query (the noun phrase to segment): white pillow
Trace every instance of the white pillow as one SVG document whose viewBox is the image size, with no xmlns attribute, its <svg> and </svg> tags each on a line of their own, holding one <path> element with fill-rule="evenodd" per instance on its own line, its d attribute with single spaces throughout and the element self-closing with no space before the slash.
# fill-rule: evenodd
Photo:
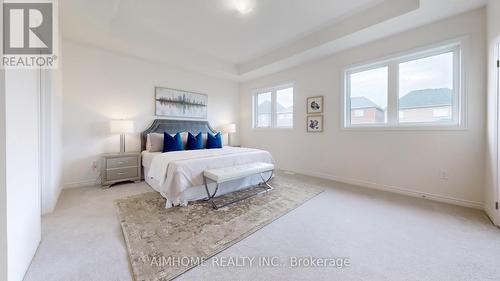
<svg viewBox="0 0 500 281">
<path fill-rule="evenodd" d="M 150 152 L 161 152 L 163 151 L 163 147 L 164 137 L 163 133 L 151 133 L 147 135 L 146 148 L 146 150 Z M 185 148 L 187 144 L 188 134 L 187 132 L 182 132 L 181 135 L 182 142 L 184 147 Z M 174 134 L 170 134 L 172 137 L 176 135 Z"/>
<path fill-rule="evenodd" d="M 162 152 L 163 150 L 163 141 L 164 137 L 162 133 L 151 133 L 147 135 L 146 150 L 150 152 Z"/>
<path fill-rule="evenodd" d="M 207 140 L 208 136 L 207 133 L 202 133 L 202 139 L 203 147 L 206 148 Z"/>
<path fill-rule="evenodd" d="M 182 132 L 181 135 L 181 137 L 184 149 L 186 148 L 187 144 L 188 136 L 188 132 Z"/>
</svg>

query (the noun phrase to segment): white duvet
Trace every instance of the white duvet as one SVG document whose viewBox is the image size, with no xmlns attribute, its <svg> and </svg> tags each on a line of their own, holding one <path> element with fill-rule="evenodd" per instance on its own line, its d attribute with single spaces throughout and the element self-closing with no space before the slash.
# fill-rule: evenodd
<svg viewBox="0 0 500 281">
<path fill-rule="evenodd" d="M 156 181 L 159 185 L 159 192 L 170 201 L 175 202 L 179 198 L 183 192 L 189 188 L 203 185 L 203 171 L 207 169 L 219 168 L 256 162 L 274 163 L 270 153 L 266 151 L 257 149 L 232 147 L 225 147 L 221 149 L 211 149 L 182 151 L 162 153 L 154 156 L 151 163 L 147 177 Z"/>
</svg>

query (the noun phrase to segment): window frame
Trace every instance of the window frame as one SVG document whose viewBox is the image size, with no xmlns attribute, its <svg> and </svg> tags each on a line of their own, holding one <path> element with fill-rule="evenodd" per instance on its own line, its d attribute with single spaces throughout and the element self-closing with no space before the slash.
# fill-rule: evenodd
<svg viewBox="0 0 500 281">
<path fill-rule="evenodd" d="M 285 83 L 278 86 L 266 88 L 254 89 L 252 92 L 252 128 L 258 130 L 267 130 L 271 129 L 284 130 L 290 130 L 294 129 L 295 109 L 295 88 L 294 83 Z M 277 109 L 277 92 L 284 89 L 287 89 L 292 87 L 293 91 L 293 107 L 291 112 L 292 116 L 292 127 L 277 127 L 277 119 L 278 114 Z M 262 127 L 257 126 L 258 124 L 258 117 L 259 115 L 257 111 L 258 105 L 257 99 L 259 94 L 268 93 L 269 91 L 271 94 L 271 121 L 270 126 Z"/>
<path fill-rule="evenodd" d="M 463 70 L 464 66 L 463 56 L 464 48 L 462 40 L 453 40 L 453 41 L 400 54 L 374 61 L 376 62 L 348 67 L 342 72 L 343 78 L 342 101 L 341 105 L 342 119 L 342 129 L 379 129 L 398 130 L 419 129 L 429 130 L 438 129 L 447 130 L 445 129 L 457 130 L 466 129 L 465 125 L 464 78 Z M 399 118 L 399 64 L 443 54 L 453 52 L 453 85 L 452 118 L 448 121 L 420 122 L 400 122 Z M 388 88 L 387 119 L 387 123 L 361 124 L 351 124 L 350 87 L 350 75 L 361 72 L 379 68 L 388 66 Z"/>
</svg>

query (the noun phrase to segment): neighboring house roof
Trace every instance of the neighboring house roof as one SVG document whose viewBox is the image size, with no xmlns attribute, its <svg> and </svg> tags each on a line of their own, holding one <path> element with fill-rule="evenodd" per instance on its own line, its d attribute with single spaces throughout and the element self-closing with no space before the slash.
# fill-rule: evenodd
<svg viewBox="0 0 500 281">
<path fill-rule="evenodd" d="M 452 90 L 447 88 L 441 88 L 439 89 L 428 89 L 413 91 L 404 96 L 399 99 L 399 108 L 403 109 L 407 109 L 427 107 L 450 106 L 452 105 Z"/>
<path fill-rule="evenodd" d="M 383 109 L 371 100 L 365 97 L 351 97 L 351 109 L 373 108 L 376 108 L 382 111 L 383 111 Z"/>
</svg>

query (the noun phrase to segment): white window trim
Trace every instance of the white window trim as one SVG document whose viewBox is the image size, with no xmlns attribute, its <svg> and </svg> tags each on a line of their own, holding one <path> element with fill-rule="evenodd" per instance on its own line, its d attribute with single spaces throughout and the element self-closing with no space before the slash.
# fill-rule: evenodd
<svg viewBox="0 0 500 281">
<path fill-rule="evenodd" d="M 374 62 L 356 65 L 348 67 L 342 72 L 342 82 L 341 123 L 341 128 L 347 130 L 452 130 L 467 130 L 466 118 L 465 67 L 464 53 L 469 45 L 466 42 L 467 36 L 462 38 L 451 40 L 423 48 L 398 54 L 381 59 L 374 60 Z M 454 54 L 454 91 L 452 109 L 452 121 L 434 122 L 417 122 L 413 123 L 407 122 L 399 122 L 399 84 L 399 64 L 404 62 L 432 56 L 441 54 L 452 51 Z M 349 86 L 349 75 L 360 72 L 378 68 L 388 66 L 388 110 L 387 123 L 381 124 L 351 124 L 350 109 Z"/>
<path fill-rule="evenodd" d="M 255 130 L 294 130 L 295 110 L 295 88 L 294 83 L 285 83 L 278 86 L 266 88 L 261 88 L 252 90 L 252 128 Z M 276 109 L 277 101 L 277 91 L 282 90 L 288 88 L 293 88 L 293 108 L 291 112 L 283 112 L 286 113 L 292 113 L 292 127 L 277 127 L 277 113 Z M 258 115 L 256 111 L 257 109 L 257 95 L 264 93 L 268 93 L 269 91 L 271 94 L 271 125 L 266 127 L 257 127 L 258 121 Z"/>
</svg>

